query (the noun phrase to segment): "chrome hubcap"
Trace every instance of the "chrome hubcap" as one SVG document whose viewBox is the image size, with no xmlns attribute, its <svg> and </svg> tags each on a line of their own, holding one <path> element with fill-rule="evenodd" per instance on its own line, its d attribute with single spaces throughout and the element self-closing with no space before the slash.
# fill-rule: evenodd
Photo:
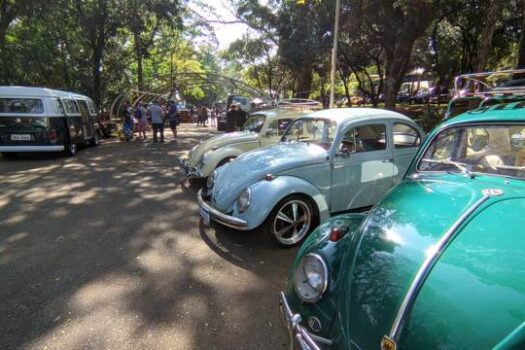
<svg viewBox="0 0 525 350">
<path fill-rule="evenodd" d="M 286 202 L 279 210 L 273 222 L 273 233 L 279 242 L 285 245 L 291 245 L 297 243 L 305 236 L 309 229 L 311 224 L 311 211 L 308 205 L 304 202 L 300 200 L 291 200 L 293 201 Z"/>
</svg>

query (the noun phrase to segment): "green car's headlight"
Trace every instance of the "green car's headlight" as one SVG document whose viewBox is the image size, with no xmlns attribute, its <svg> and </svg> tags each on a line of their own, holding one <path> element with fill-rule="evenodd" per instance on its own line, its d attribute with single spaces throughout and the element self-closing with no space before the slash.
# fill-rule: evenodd
<svg viewBox="0 0 525 350">
<path fill-rule="evenodd" d="M 217 172 L 218 171 L 214 171 L 207 179 L 206 184 L 207 188 L 210 189 L 214 186 L 216 178 Z"/>
<path fill-rule="evenodd" d="M 294 274 L 294 278 L 295 290 L 300 299 L 304 301 L 304 302 L 313 303 L 317 302 L 322 296 L 328 287 L 328 268 L 326 263 L 320 255 L 313 253 L 309 253 L 302 258 L 297 267 Z"/>
<path fill-rule="evenodd" d="M 243 213 L 250 205 L 251 201 L 251 190 L 247 187 L 240 195 L 237 201 L 237 208 L 239 212 L 239 213 Z"/>
</svg>

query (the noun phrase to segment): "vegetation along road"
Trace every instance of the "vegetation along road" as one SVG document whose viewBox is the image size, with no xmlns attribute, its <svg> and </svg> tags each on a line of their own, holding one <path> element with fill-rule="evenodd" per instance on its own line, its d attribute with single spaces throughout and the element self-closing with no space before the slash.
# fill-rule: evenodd
<svg viewBox="0 0 525 350">
<path fill-rule="evenodd" d="M 57 156 L 24 156 L 14 160 L 0 160 L 0 349 L 144 349 L 280 349 L 284 341 L 277 305 L 277 292 L 284 287 L 288 268 L 297 250 L 276 250 L 265 235 L 254 233 L 235 233 L 227 230 L 204 228 L 199 221 L 194 187 L 187 186 L 178 170 L 177 158 L 208 134 L 201 129 L 182 126 L 179 143 L 166 143 L 106 141 L 99 148 L 85 148 L 72 158 Z"/>
</svg>

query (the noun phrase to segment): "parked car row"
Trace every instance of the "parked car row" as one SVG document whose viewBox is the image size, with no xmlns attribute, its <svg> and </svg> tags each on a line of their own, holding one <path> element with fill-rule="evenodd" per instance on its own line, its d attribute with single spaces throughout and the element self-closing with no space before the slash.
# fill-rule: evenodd
<svg viewBox="0 0 525 350">
<path fill-rule="evenodd" d="M 413 121 L 397 113 L 382 110 L 358 108 L 306 112 L 273 110 L 252 114 L 244 132 L 222 135 L 195 147 L 183 165 L 187 175 L 207 178 L 207 185 L 197 194 L 203 223 L 214 222 L 241 231 L 262 228 L 279 247 L 290 247 L 303 242 L 291 268 L 287 288 L 279 294 L 279 306 L 291 349 L 525 349 L 525 216 L 525 103 L 514 102 L 474 110 L 451 119 L 439 126 L 427 137 Z M 371 207 L 368 213 L 352 213 L 348 210 Z M 280 139 L 278 144 L 268 146 L 267 138 Z M 282 132 L 278 126 L 280 120 L 286 120 L 287 126 Z"/>
<path fill-rule="evenodd" d="M 0 89 L 0 151 L 2 155 L 8 157 L 21 152 L 62 152 L 71 156 L 76 154 L 77 146 L 87 144 L 94 146 L 98 145 L 99 137 L 98 113 L 94 103 L 89 97 L 75 93 L 42 88 L 3 86 Z"/>
</svg>

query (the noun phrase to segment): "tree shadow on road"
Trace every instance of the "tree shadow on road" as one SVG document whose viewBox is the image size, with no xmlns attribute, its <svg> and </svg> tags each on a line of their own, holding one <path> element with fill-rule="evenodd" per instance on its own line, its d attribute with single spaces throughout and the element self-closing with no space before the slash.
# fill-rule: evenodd
<svg viewBox="0 0 525 350">
<path fill-rule="evenodd" d="M 279 326 L 276 292 L 284 286 L 288 264 L 294 252 L 274 250 L 256 236 L 239 239 L 241 247 L 225 232 L 218 231 L 212 240 L 236 253 L 240 261 L 217 253 L 201 234 L 195 197 L 179 188 L 182 177 L 177 168 L 177 159 L 189 146 L 180 141 L 176 144 L 128 143 L 112 142 L 97 148 L 86 148 L 74 158 L 27 159 L 11 162 L 0 162 L 0 283 L 0 349 L 41 348 L 92 348 L 263 349 L 280 347 L 283 337 Z"/>
</svg>

